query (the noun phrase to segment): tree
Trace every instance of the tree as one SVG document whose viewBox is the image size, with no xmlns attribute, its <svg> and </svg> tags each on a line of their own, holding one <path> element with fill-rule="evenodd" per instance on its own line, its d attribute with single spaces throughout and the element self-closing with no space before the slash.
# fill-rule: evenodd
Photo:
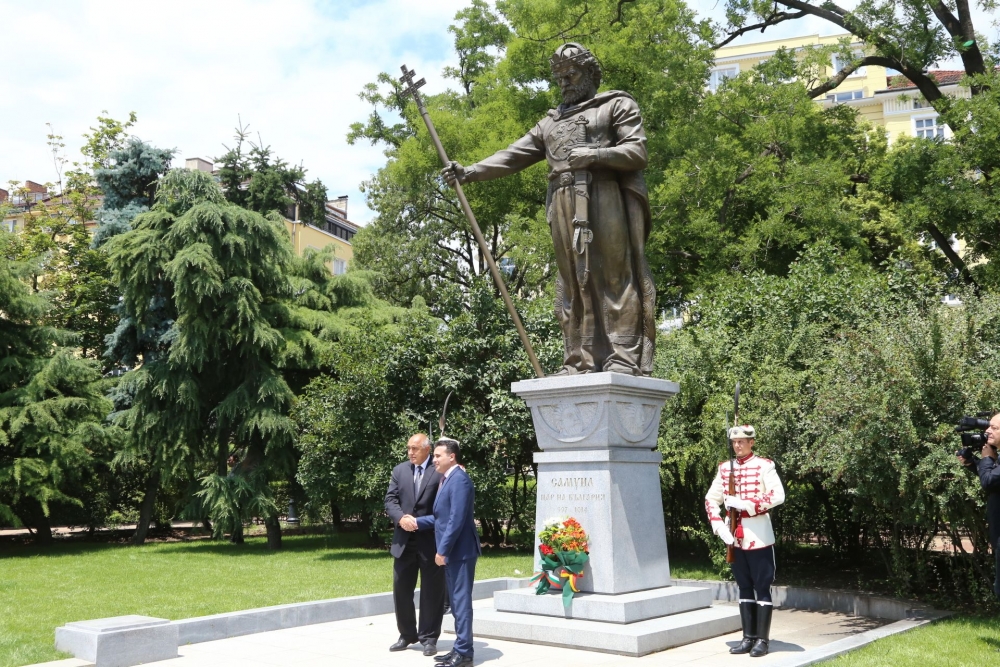
<svg viewBox="0 0 1000 667">
<path fill-rule="evenodd" d="M 942 150 L 930 160 L 929 170 L 960 190 L 958 197 L 950 196 L 947 187 L 925 196 L 920 191 L 901 203 L 911 210 L 934 206 L 935 196 L 945 193 L 950 215 L 946 217 L 923 217 L 921 231 L 927 234 L 966 282 L 978 286 L 976 275 L 992 280 L 993 271 L 969 269 L 980 258 L 993 256 L 993 239 L 998 228 L 996 187 L 991 177 L 998 165 L 989 146 L 992 137 L 980 135 L 997 117 L 997 51 L 975 29 L 970 1 L 962 0 L 954 2 L 911 0 L 900 2 L 870 0 L 860 3 L 851 11 L 833 1 L 790 0 L 730 0 L 727 5 L 728 25 L 716 26 L 720 45 L 753 30 L 765 30 L 772 25 L 806 17 L 820 18 L 846 31 L 864 45 L 864 54 L 851 53 L 850 39 L 843 39 L 838 51 L 847 64 L 826 82 L 812 87 L 808 95 L 814 98 L 833 88 L 859 67 L 871 64 L 893 69 L 909 80 L 955 132 L 955 150 Z M 960 58 L 972 100 L 963 100 L 945 94 L 931 69 L 938 61 Z M 972 254 L 962 257 L 950 247 L 953 234 L 973 248 Z M 901 162 L 913 162 L 907 150 L 914 145 L 906 143 L 897 150 Z M 994 11 L 994 2 L 983 2 L 981 8 Z M 961 196 L 972 190 L 977 192 L 971 201 Z M 974 205 L 977 198 L 989 202 L 986 207 Z M 924 147 L 917 147 L 917 152 L 929 157 Z"/>
<path fill-rule="evenodd" d="M 477 487 L 476 513 L 486 542 L 497 545 L 510 540 L 512 529 L 518 542 L 533 538 L 533 490 L 530 486 L 535 440 L 528 408 L 509 392 L 511 382 L 531 376 L 529 364 L 513 326 L 489 284 L 480 279 L 466 295 L 454 287 L 441 306 L 451 312 L 444 322 L 432 317 L 420 299 L 395 329 L 360 327 L 337 343 L 328 371 L 306 386 L 292 413 L 299 433 L 297 448 L 302 452 L 297 477 L 310 500 L 310 510 L 319 515 L 329 508 L 333 518 L 359 516 L 373 536 L 384 526 L 384 497 L 392 467 L 402 457 L 406 439 L 415 432 L 435 430 L 444 399 L 452 391 L 447 418 L 447 434 L 462 441 L 463 460 Z M 536 349 L 543 363 L 558 364 L 562 346 L 549 313 L 523 305 L 526 326 L 537 340 L 546 341 Z"/>
<path fill-rule="evenodd" d="M 862 123 L 848 106 L 818 107 L 806 93 L 813 62 L 800 60 L 787 51 L 780 51 L 766 63 L 725 82 L 715 93 L 706 95 L 676 143 L 680 155 L 668 165 L 650 200 L 661 216 L 650 237 L 649 250 L 661 305 L 681 307 L 701 291 L 732 280 L 734 273 L 762 272 L 783 276 L 807 245 L 827 242 L 878 268 L 892 255 L 928 272 L 947 270 L 935 251 L 919 242 L 925 216 L 916 220 L 884 186 L 882 174 L 890 150 L 884 131 Z M 775 79 L 794 82 L 774 85 Z"/>
<path fill-rule="evenodd" d="M 75 493 L 97 461 L 109 459 L 116 446 L 116 432 L 104 420 L 111 406 L 104 396 L 105 384 L 94 361 L 80 358 L 73 353 L 74 336 L 44 323 L 51 307 L 42 294 L 34 293 L 24 284 L 32 270 L 24 265 L 13 264 L 0 253 L 0 519 L 22 522 L 34 528 L 36 540 L 43 543 L 51 541 L 51 530 L 48 518 L 55 503 L 83 505 Z"/>
<path fill-rule="evenodd" d="M 236 132 L 236 145 L 216 160 L 220 164 L 219 173 L 220 183 L 227 200 L 249 210 L 264 214 L 275 212 L 292 219 L 300 219 L 310 224 L 321 225 L 325 222 L 327 190 L 321 181 L 317 179 L 310 183 L 305 182 L 306 169 L 300 166 L 291 166 L 281 159 L 274 156 L 272 150 L 261 141 L 256 144 L 249 140 L 248 126 L 239 126 Z"/>
<path fill-rule="evenodd" d="M 119 337 L 121 361 L 130 368 L 119 386 L 124 397 L 114 418 L 130 435 L 122 462 L 142 461 L 150 466 L 153 482 L 199 476 L 200 489 L 188 509 L 198 518 L 209 516 L 217 534 L 228 533 L 241 542 L 243 522 L 256 515 L 265 520 L 270 548 L 280 547 L 280 530 L 271 482 L 288 480 L 294 473 L 293 431 L 288 415 L 293 396 L 291 382 L 303 384 L 329 352 L 331 343 L 349 327 L 355 311 L 374 305 L 365 273 L 334 277 L 324 265 L 330 257 L 320 252 L 295 260 L 282 218 L 273 212 L 265 216 L 226 201 L 220 188 L 207 173 L 179 169 L 168 172 L 157 184 L 154 207 L 133 220 L 131 230 L 107 241 L 113 274 L 121 288 L 123 321 L 132 333 Z"/>
</svg>

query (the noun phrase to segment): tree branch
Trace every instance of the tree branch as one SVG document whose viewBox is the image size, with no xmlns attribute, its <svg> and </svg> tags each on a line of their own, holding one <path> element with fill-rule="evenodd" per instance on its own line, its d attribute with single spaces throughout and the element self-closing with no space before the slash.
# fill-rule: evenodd
<svg viewBox="0 0 1000 667">
<path fill-rule="evenodd" d="M 634 0 L 618 0 L 617 9 L 617 14 L 615 18 L 611 21 L 610 25 L 614 25 L 616 23 L 623 23 L 623 18 L 622 14 L 623 10 L 623 5 L 636 1 Z"/>
<path fill-rule="evenodd" d="M 935 102 L 944 98 L 936 82 L 922 70 L 922 65 L 914 65 L 901 59 L 902 54 L 899 48 L 871 30 L 848 11 L 828 0 L 820 6 L 815 6 L 804 0 L 775 0 L 779 4 L 831 22 L 879 49 L 885 58 L 898 64 L 895 67 L 920 90 L 926 100 L 940 112 L 945 111 L 948 104 L 944 102 L 934 106 Z"/>
<path fill-rule="evenodd" d="M 838 87 L 845 79 L 856 71 L 861 67 L 868 65 L 877 65 L 896 69 L 902 65 L 893 59 L 880 56 L 866 56 L 839 71 L 836 75 L 832 77 L 822 84 L 808 91 L 808 95 L 810 99 L 814 99 Z"/>
<path fill-rule="evenodd" d="M 729 34 L 725 39 L 711 47 L 714 50 L 720 49 L 734 40 L 743 35 L 754 30 L 759 29 L 763 33 L 767 28 L 788 20 L 792 20 L 804 17 L 807 12 L 801 11 L 796 13 L 780 12 L 775 12 L 770 15 L 762 22 L 748 26 L 742 27 L 734 32 Z M 622 2 L 619 2 L 619 13 L 621 6 Z"/>
<path fill-rule="evenodd" d="M 938 247 L 954 267 L 959 271 L 966 283 L 973 287 L 976 294 L 979 295 L 980 287 L 973 277 L 969 269 L 962 258 L 955 252 L 949 241 L 938 227 L 933 223 L 928 223 L 927 229 L 934 240 Z"/>
<path fill-rule="evenodd" d="M 930 6 L 937 17 L 955 41 L 966 73 L 970 75 L 983 74 L 987 71 L 983 56 L 976 39 L 975 31 L 971 16 L 968 0 L 955 0 L 959 16 L 955 16 L 944 3 L 939 0 Z M 971 94 L 975 95 L 982 91 L 982 85 L 973 85 Z M 964 46 L 970 42 L 971 46 Z"/>
</svg>

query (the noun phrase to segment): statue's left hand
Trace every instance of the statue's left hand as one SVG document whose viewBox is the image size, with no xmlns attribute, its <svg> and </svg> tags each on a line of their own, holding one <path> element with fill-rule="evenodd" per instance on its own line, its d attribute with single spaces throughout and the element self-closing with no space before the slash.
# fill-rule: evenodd
<svg viewBox="0 0 1000 667">
<path fill-rule="evenodd" d="M 588 168 L 597 162 L 598 150 L 596 149 L 579 147 L 581 148 L 573 148 L 570 152 L 568 158 L 569 167 L 573 170 L 580 170 Z"/>
</svg>

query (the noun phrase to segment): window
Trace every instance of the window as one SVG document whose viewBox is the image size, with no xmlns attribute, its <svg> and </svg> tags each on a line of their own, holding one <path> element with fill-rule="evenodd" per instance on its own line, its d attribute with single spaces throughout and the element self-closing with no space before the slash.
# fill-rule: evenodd
<svg viewBox="0 0 1000 667">
<path fill-rule="evenodd" d="M 835 54 L 832 58 L 832 67 L 835 75 L 838 73 L 852 62 L 856 60 L 864 57 L 863 52 L 855 51 L 851 59 L 846 59 L 839 55 Z M 866 75 L 866 67 L 862 66 L 850 74 L 847 78 L 856 77 L 861 77 Z"/>
<path fill-rule="evenodd" d="M 736 77 L 739 73 L 739 69 L 738 65 L 733 65 L 717 68 L 712 70 L 709 80 L 709 90 L 712 92 L 716 92 L 723 82 L 727 79 Z"/>
<path fill-rule="evenodd" d="M 16 220 L 12 219 L 10 220 L 4 221 L 4 228 L 7 232 L 12 233 L 15 231 Z"/>
<path fill-rule="evenodd" d="M 347 265 L 346 261 L 342 259 L 333 259 L 333 275 L 341 275 L 346 273 Z"/>
<path fill-rule="evenodd" d="M 862 90 L 857 90 L 853 91 L 849 91 L 826 95 L 827 100 L 839 103 L 852 100 L 863 99 L 864 95 Z"/>
<path fill-rule="evenodd" d="M 929 118 L 922 118 L 914 119 L 914 133 L 917 137 L 929 139 L 945 139 L 945 126 L 938 122 L 938 117 L 931 117 Z"/>
</svg>

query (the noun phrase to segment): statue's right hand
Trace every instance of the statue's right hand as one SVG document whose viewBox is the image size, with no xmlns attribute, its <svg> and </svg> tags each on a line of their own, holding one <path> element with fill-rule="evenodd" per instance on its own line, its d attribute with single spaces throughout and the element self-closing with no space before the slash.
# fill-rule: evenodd
<svg viewBox="0 0 1000 667">
<path fill-rule="evenodd" d="M 467 171 L 462 165 L 452 160 L 448 165 L 441 170 L 441 176 L 448 184 L 454 186 L 456 182 L 461 183 L 465 182 Z"/>
</svg>

